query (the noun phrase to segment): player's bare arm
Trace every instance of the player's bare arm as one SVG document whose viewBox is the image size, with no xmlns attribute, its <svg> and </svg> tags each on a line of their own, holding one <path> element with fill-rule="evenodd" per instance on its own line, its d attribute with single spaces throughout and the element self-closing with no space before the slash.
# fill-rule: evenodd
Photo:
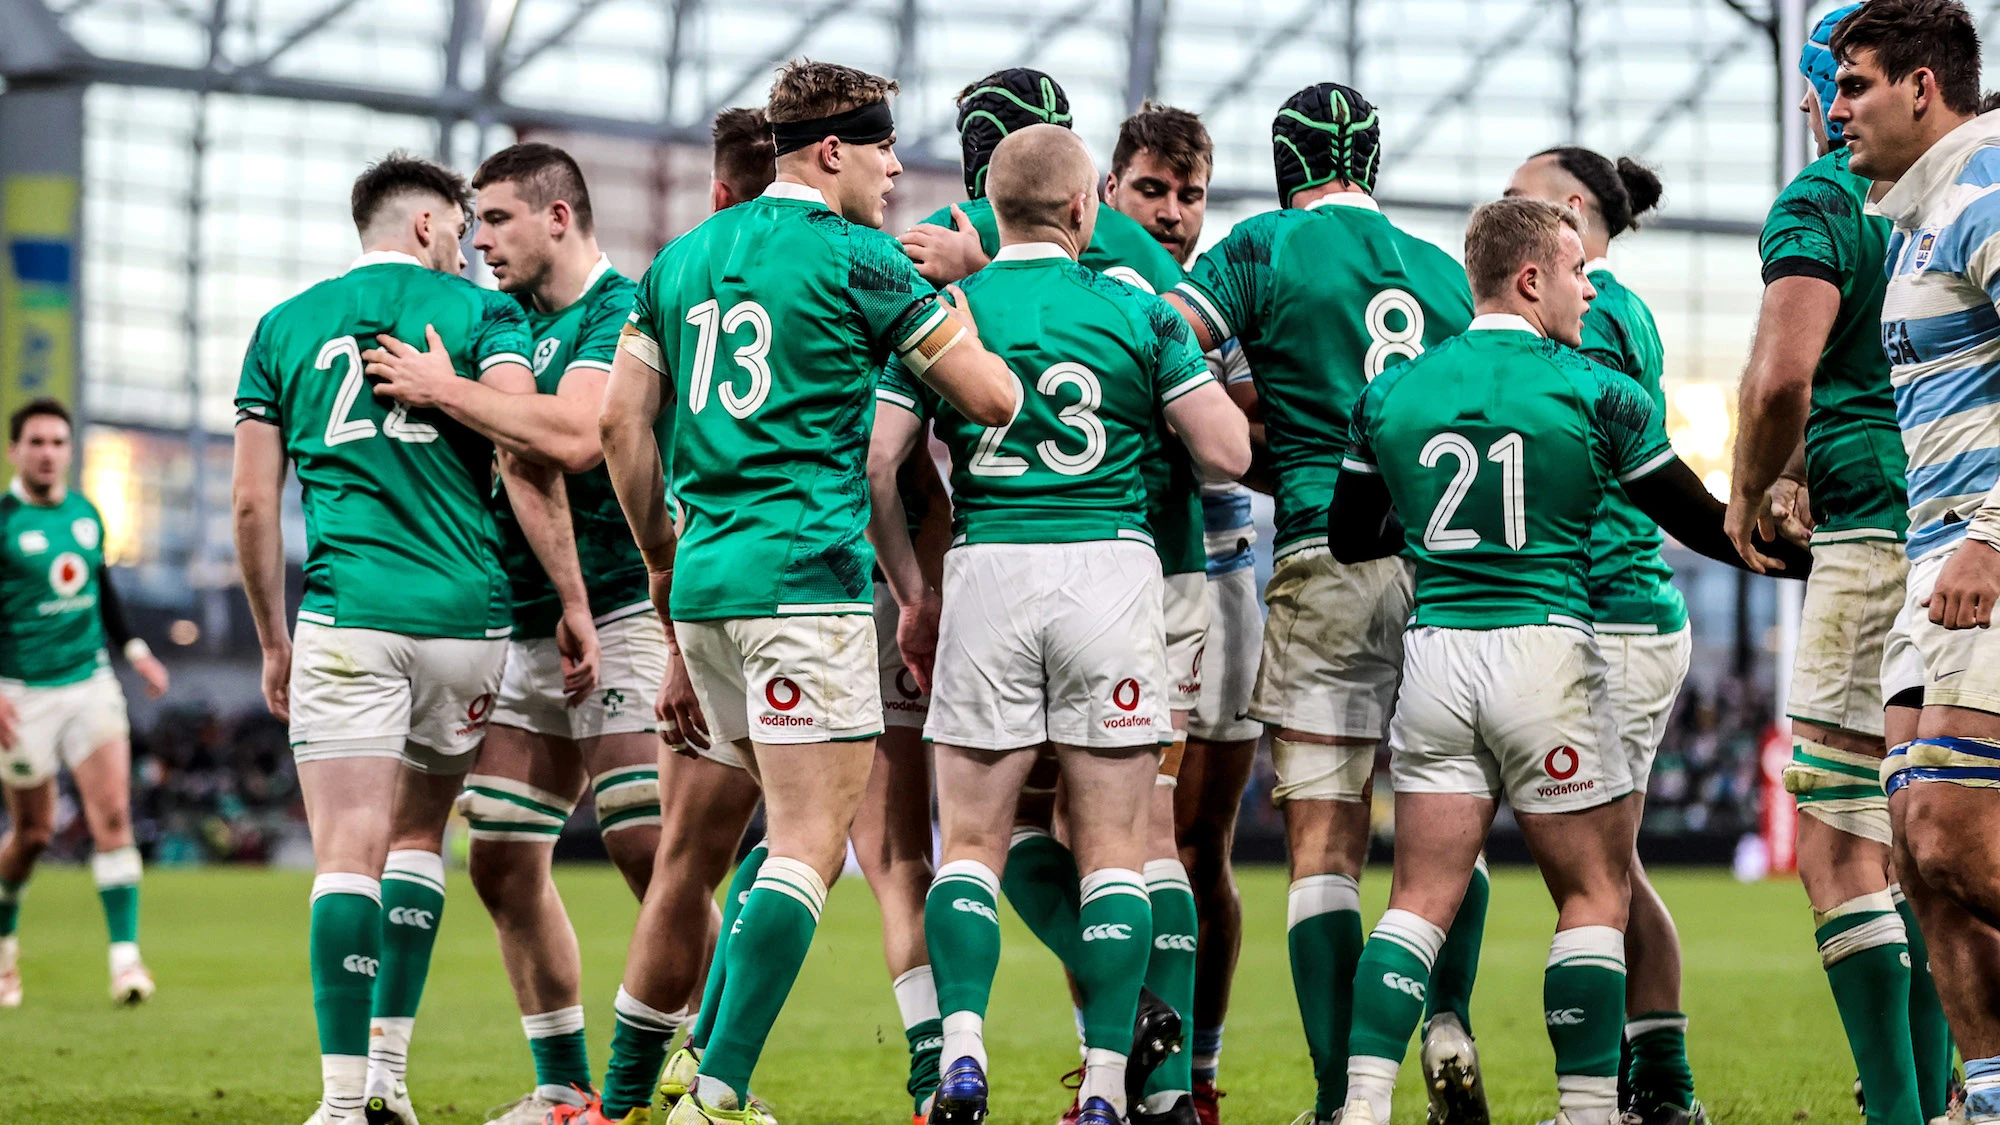
<svg viewBox="0 0 2000 1125">
<path fill-rule="evenodd" d="M 593 468 L 602 459 L 596 431 L 597 410 L 604 383 L 604 373 L 582 367 L 566 373 L 555 396 L 532 396 L 532 376 L 522 396 L 499 392 L 484 377 L 476 382 L 457 376 L 434 328 L 426 325 L 426 351 L 386 334 L 377 335 L 379 347 L 363 352 L 366 373 L 377 380 L 373 393 L 413 407 L 437 407 L 494 442 L 503 451 L 556 466 L 572 474 Z"/>
<path fill-rule="evenodd" d="M 984 267 L 990 261 L 983 248 L 979 235 L 958 205 L 951 206 L 953 225 L 950 229 L 929 224 L 920 224 L 901 235 L 899 240 L 922 276 L 936 286 L 958 281 Z"/>
<path fill-rule="evenodd" d="M 1213 482 L 1234 481 L 1251 468 L 1252 458 L 1248 420 L 1219 383 L 1208 382 L 1176 398 L 1164 407 L 1164 416 L 1188 451 L 1205 480 Z"/>
<path fill-rule="evenodd" d="M 286 458 L 278 425 L 249 417 L 237 423 L 232 481 L 234 541 L 246 597 L 263 654 L 262 689 L 268 709 L 278 720 L 289 721 L 289 682 L 292 647 L 285 614 L 283 540 L 281 522 L 282 492 L 286 471 Z"/>
<path fill-rule="evenodd" d="M 970 304 L 957 286 L 948 286 L 939 298 L 955 320 L 958 334 L 953 337 L 950 324 L 933 330 L 933 336 L 943 336 L 936 352 L 928 340 L 911 357 L 928 352 L 933 355 L 928 364 L 915 372 L 964 416 L 984 426 L 1001 426 L 1012 420 L 1020 402 L 1020 387 L 1003 359 L 981 346 Z"/>
<path fill-rule="evenodd" d="M 950 494 L 926 445 L 921 441 L 914 445 L 898 472 L 899 492 L 922 497 L 926 506 L 912 540 L 925 580 L 941 589 L 944 555 L 950 548 L 952 511 Z"/>
<path fill-rule="evenodd" d="M 1638 508 L 1683 545 L 1703 555 L 1742 569 L 1789 578 L 1803 579 L 1811 569 L 1810 550 L 1783 539 L 1769 539 L 1752 529 L 1749 552 L 1740 552 L 1723 527 L 1724 506 L 1707 491 L 1692 468 L 1676 457 L 1657 471 L 1623 484 L 1629 497 Z"/>
<path fill-rule="evenodd" d="M 1752 538 L 1760 534 L 1767 540 L 1776 533 L 1770 491 L 1782 478 L 1801 441 L 1809 409 L 1813 374 L 1839 311 L 1839 289 L 1821 278 L 1796 275 L 1777 278 L 1766 289 L 1752 352 L 1739 392 L 1738 430 L 1725 526 L 1728 536 L 1753 570 L 1763 574 L 1774 561 L 1757 552 Z"/>
<path fill-rule="evenodd" d="M 897 640 L 904 658 L 921 691 L 929 692 L 942 602 L 937 588 L 926 576 L 909 533 L 906 510 L 897 485 L 898 473 L 923 434 L 923 422 L 918 416 L 894 404 L 878 401 L 868 463 L 871 508 L 868 536 L 877 553 L 877 561 L 900 607 Z"/>
<path fill-rule="evenodd" d="M 128 664 L 144 683 L 148 698 L 156 699 L 163 697 L 169 687 L 169 673 L 144 640 L 135 635 L 124 612 L 122 603 L 111 580 L 108 566 L 100 564 L 97 571 L 100 617 L 109 648 L 122 654 Z"/>
</svg>

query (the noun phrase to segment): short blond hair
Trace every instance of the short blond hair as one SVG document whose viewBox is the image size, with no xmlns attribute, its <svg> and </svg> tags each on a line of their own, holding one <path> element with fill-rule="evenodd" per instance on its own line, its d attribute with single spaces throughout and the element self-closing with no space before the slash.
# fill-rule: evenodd
<svg viewBox="0 0 2000 1125">
<path fill-rule="evenodd" d="M 1037 123 L 1007 135 L 995 148 L 986 179 L 987 195 L 998 223 L 1011 232 L 1039 228 L 1067 229 L 1070 203 L 1080 194 L 1092 194 L 1098 177 L 1085 143 L 1066 127 Z"/>
<path fill-rule="evenodd" d="M 1582 235 L 1582 220 L 1572 208 L 1525 197 L 1509 197 L 1482 206 L 1473 213 L 1464 236 L 1466 270 L 1475 299 L 1489 299 L 1503 294 L 1522 264 L 1532 261 L 1552 267 L 1560 247 L 1560 229 L 1566 226 Z"/>
<path fill-rule="evenodd" d="M 815 120 L 885 101 L 900 89 L 896 81 L 843 65 L 796 58 L 781 67 L 770 91 L 764 114 L 769 123 L 779 124 Z"/>
</svg>

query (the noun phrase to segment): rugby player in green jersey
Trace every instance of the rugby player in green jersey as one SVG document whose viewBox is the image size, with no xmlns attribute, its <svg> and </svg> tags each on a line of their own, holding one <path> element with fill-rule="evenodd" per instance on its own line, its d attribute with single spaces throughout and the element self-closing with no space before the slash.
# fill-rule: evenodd
<svg viewBox="0 0 2000 1125">
<path fill-rule="evenodd" d="M 1787 706 L 1795 746 L 1785 785 L 1798 797 L 1797 864 L 1814 916 L 1824 964 L 1855 1058 L 1869 1122 L 1929 1121 L 1946 1113 L 1952 1046 L 1931 974 L 1925 942 L 1893 871 L 1889 814 L 1878 773 L 1888 747 L 1914 739 L 1923 700 L 1922 663 L 1884 659 L 1905 592 L 1907 505 L 1905 453 L 1880 334 L 1889 221 L 1865 211 L 1874 185 L 1850 171 L 1843 133 L 1823 115 L 1836 94 L 1830 36 L 1855 5 L 1824 16 L 1801 51 L 1800 68 L 1808 80 L 1801 106 L 1820 157 L 1787 185 L 1772 207 L 1760 241 L 1765 294 L 1752 353 L 1741 384 L 1728 528 L 1743 549 L 1754 526 L 1784 523 L 1810 532 L 1816 570 L 1807 585 Z M 1884 994 L 1907 995 L 1907 1003 L 1883 1003 Z"/>
<path fill-rule="evenodd" d="M 1685 604 L 1660 553 L 1662 534 L 1612 482 L 1591 531 L 1590 594 L 1598 645 L 1605 664 L 1606 690 L 1635 795 L 1625 803 L 1635 846 L 1652 764 L 1692 656 Z M 1587 276 L 1596 294 L 1583 318 L 1581 351 L 1587 358 L 1634 379 L 1664 417 L 1663 350 L 1651 313 L 1643 301 L 1614 277 L 1608 259 L 1610 243 L 1656 205 L 1662 188 L 1655 173 L 1627 157 L 1615 162 L 1589 149 L 1567 146 L 1540 152 L 1517 169 L 1505 193 L 1565 205 L 1582 216 Z M 1629 866 L 1633 894 L 1627 928 L 1627 1015 L 1620 1075 L 1621 1104 L 1636 1115 L 1637 1125 L 1687 1125 L 1707 1118 L 1696 1097 L 1686 1051 L 1687 1016 L 1681 1010 L 1681 959 L 1678 935 L 1670 913 L 1650 883 L 1635 850 Z"/>
<path fill-rule="evenodd" d="M 882 724 L 866 528 L 866 456 L 875 372 L 893 353 L 978 419 L 996 426 L 1011 418 L 1018 392 L 1004 362 L 979 346 L 969 319 L 953 313 L 877 225 L 896 174 L 890 81 L 834 64 L 795 61 L 781 70 L 765 110 L 776 142 L 778 179 L 756 200 L 718 213 L 664 249 L 646 273 L 607 388 L 600 426 L 607 467 L 650 574 L 653 602 L 669 620 L 670 669 L 662 689 L 662 736 L 673 746 L 692 739 L 729 742 L 763 784 L 770 837 L 724 954 L 715 1022 L 692 1086 L 668 1115 L 674 1125 L 761 1119 L 749 1096 L 751 1073 L 810 944 L 828 884 L 839 874 Z M 607 1091 L 602 1103 L 563 1119 L 643 1118 L 650 1091 Z M 666 501 L 669 487 L 683 522 L 678 532 Z"/>
<path fill-rule="evenodd" d="M 1405 551 L 1416 560 L 1414 604 L 1401 692 L 1389 735 L 1398 829 L 1392 895 L 1355 968 L 1344 1125 L 1386 1123 L 1399 1063 L 1423 1010 L 1434 964 L 1460 905 L 1503 790 L 1557 904 L 1558 920 L 1544 981 L 1544 1017 L 1554 1051 L 1560 1106 L 1553 1125 L 1608 1125 L 1619 1118 L 1616 1074 L 1625 1003 L 1624 936 L 1630 854 L 1630 765 L 1608 705 L 1603 664 L 1591 631 L 1590 535 L 1609 486 L 1621 482 L 1638 508 L 1697 551 L 1735 561 L 1716 503 L 1670 448 L 1653 400 L 1631 378 L 1577 354 L 1591 289 L 1577 213 L 1542 200 L 1514 198 L 1487 205 L 1473 215 L 1466 236 L 1466 260 L 1479 312 L 1467 331 L 1374 379 L 1352 410 L 1353 434 L 1324 524 L 1335 557 L 1349 563 Z M 1769 547 L 1797 574 L 1811 565 L 1798 549 Z"/>
<path fill-rule="evenodd" d="M 17 471 L 10 490 L 0 501 L 0 784 L 10 825 L 0 844 L 0 1008 L 18 1007 L 22 1000 L 16 928 L 21 899 L 37 860 L 55 832 L 58 769 L 69 769 L 93 843 L 92 869 L 110 935 L 111 996 L 120 1003 L 137 1004 L 151 997 L 155 984 L 140 958 L 137 941 L 141 858 L 133 840 L 129 810 L 130 748 L 124 694 L 110 667 L 106 644 L 117 647 L 155 699 L 165 693 L 169 676 L 143 640 L 131 636 L 106 568 L 103 518 L 90 500 L 64 484 L 73 461 L 71 416 L 61 403 L 44 397 L 25 404 L 10 417 L 7 458 Z"/>
<path fill-rule="evenodd" d="M 534 1125 L 556 1104 L 579 1104 L 590 1085 L 576 937 L 550 875 L 554 843 L 586 785 L 594 789 L 594 808 L 608 854 L 641 896 L 653 869 L 660 819 L 655 724 L 649 703 L 665 674 L 665 635 L 648 599 L 645 572 L 599 459 L 595 414 L 636 286 L 613 269 L 596 244 L 588 189 L 574 160 L 555 146 L 530 142 L 503 149 L 484 161 L 473 180 L 478 227 L 472 245 L 483 253 L 502 291 L 520 301 L 535 343 L 530 362 L 540 394 L 506 395 L 455 377 L 439 347 L 421 353 L 390 337 L 366 353 L 369 374 L 386 379 L 382 393 L 412 406 L 435 406 L 506 448 L 561 466 L 583 582 L 600 636 L 596 684 L 586 695 L 574 687 L 581 670 L 557 633 L 559 598 L 534 558 L 503 493 L 492 497 L 512 593 L 513 623 L 505 674 L 485 741 L 458 803 L 471 828 L 470 874 L 492 917 L 536 1066 L 537 1088 L 496 1116 L 499 1125 Z M 406 1055 L 407 1043 L 389 1043 L 392 1052 Z"/>
<path fill-rule="evenodd" d="M 1249 715 L 1270 728 L 1278 782 L 1273 797 L 1284 809 L 1290 870 L 1288 942 L 1295 990 L 1317 1079 L 1316 1119 L 1331 1120 L 1342 1104 L 1353 966 L 1363 944 L 1357 880 L 1367 852 L 1370 790 L 1376 754 L 1400 680 L 1411 575 L 1405 562 L 1387 557 L 1347 566 L 1328 554 L 1323 517 L 1349 426 L 1347 408 L 1375 376 L 1464 328 L 1473 311 L 1462 268 L 1444 251 L 1393 226 L 1372 199 L 1381 141 L 1377 112 L 1357 91 L 1325 82 L 1295 93 L 1272 124 L 1280 209 L 1246 219 L 1198 260 L 1188 279 L 1169 298 L 1194 325 L 1200 345 L 1211 350 L 1234 336 L 1247 358 L 1262 408 L 1270 456 L 1277 479 L 1275 569 L 1265 593 L 1269 612 Z M 1453 941 L 1434 999 L 1465 1026 L 1478 942 Z M 1483 928 L 1483 915 L 1474 901 L 1462 924 L 1474 936 Z"/>
<path fill-rule="evenodd" d="M 1123 1122 L 1160 1053 L 1127 1060 L 1138 1000 L 1153 946 L 1152 906 L 1141 867 L 1168 699 L 1159 561 L 1147 525 L 1147 489 L 1138 463 L 1151 449 L 1160 411 L 1205 473 L 1226 480 L 1248 468 L 1247 423 L 1208 373 L 1183 321 L 1157 298 L 1077 264 L 1099 209 L 1089 154 L 1068 130 L 1039 124 L 1015 132 L 997 146 L 988 175 L 1003 238 L 993 262 L 967 282 L 969 302 L 988 311 L 989 336 L 1023 388 L 1023 407 L 1006 426 L 971 418 L 893 364 L 880 389 L 871 471 L 875 535 L 886 575 L 906 613 L 933 598 L 909 542 L 893 476 L 929 417 L 953 455 L 954 548 L 946 559 L 943 615 L 934 647 L 936 681 L 925 736 L 936 746 L 945 849 L 925 918 L 943 1018 L 945 1072 L 930 1119 L 942 1125 L 972 1125 L 986 1116 L 988 1091 L 983 1025 L 1000 949 L 997 904 L 1019 794 L 1045 742 L 1057 750 L 1067 797 L 1067 823 L 1081 881 L 1076 927 L 1058 942 L 1079 989 L 1086 1047 L 1077 1121 L 1101 1125 Z"/>
<path fill-rule="evenodd" d="M 352 211 L 365 253 L 343 274 L 282 303 L 263 318 L 247 349 L 238 390 L 234 478 L 237 552 L 264 655 L 263 690 L 272 714 L 287 720 L 316 850 L 310 959 L 321 1043 L 324 1093 L 316 1122 L 360 1122 L 376 1125 L 414 1121 L 394 1049 L 370 1052 L 370 1039 L 407 1044 L 442 909 L 444 826 L 491 716 L 512 628 L 512 607 L 498 530 L 488 509 L 494 445 L 442 410 L 412 407 L 370 392 L 361 352 L 380 335 L 430 339 L 459 377 L 510 395 L 532 395 L 527 320 L 515 300 L 464 281 L 459 240 L 470 213 L 470 189 L 448 168 L 397 154 L 369 168 L 354 184 Z M 523 533 L 558 593 L 567 646 L 581 671 L 571 689 L 590 689 L 598 653 L 559 472 L 501 449 L 498 465 Z M 309 546 L 295 642 L 285 628 L 280 497 L 289 461 L 301 480 Z"/>
</svg>

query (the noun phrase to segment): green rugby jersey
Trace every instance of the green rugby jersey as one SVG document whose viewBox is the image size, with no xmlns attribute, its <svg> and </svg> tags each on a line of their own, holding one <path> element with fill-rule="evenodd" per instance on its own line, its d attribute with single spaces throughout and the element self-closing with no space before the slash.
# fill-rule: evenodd
<svg viewBox="0 0 2000 1125">
<path fill-rule="evenodd" d="M 38 686 L 55 686 L 82 681 L 108 666 L 99 600 L 99 572 L 103 562 L 103 521 L 94 504 L 73 488 L 50 507 L 31 502 L 18 483 L 0 498 L 0 678 Z"/>
<path fill-rule="evenodd" d="M 1350 434 L 1349 409 L 1373 379 L 1387 369 L 1464 330 L 1472 318 L 1472 300 L 1463 268 L 1444 251 L 1393 226 L 1366 194 L 1339 192 L 1303 208 L 1288 208 L 1247 218 L 1201 257 L 1180 290 L 1218 341 L 1236 335 L 1251 367 L 1264 412 L 1268 446 L 1277 474 L 1275 556 L 1325 544 L 1325 514 Z"/>
<path fill-rule="evenodd" d="M 869 514 L 866 466 L 876 373 L 892 353 L 923 368 L 962 332 L 891 235 L 842 219 L 811 187 L 780 181 L 751 201 L 720 211 L 660 251 L 641 282 L 624 345 L 671 381 L 671 406 L 657 425 L 671 493 L 684 515 L 670 609 L 675 620 L 872 612 L 872 551 L 864 536 Z"/>
<path fill-rule="evenodd" d="M 1206 572 L 1206 557 L 1200 513 L 1198 477 L 1179 442 L 1170 440 L 1152 445 L 1141 461 L 1148 497 L 1149 521 L 1165 575 Z M 1091 242 L 1077 260 L 1078 264 L 1152 293 L 1165 293 L 1185 277 L 1179 264 L 1139 222 L 1107 205 L 1099 207 Z M 980 235 L 983 250 L 991 258 L 1001 249 L 998 228 L 989 199 L 982 197 L 959 205 Z M 948 206 L 923 221 L 948 227 L 954 223 Z"/>
<path fill-rule="evenodd" d="M 645 565 L 637 550 L 605 468 L 600 465 L 583 473 L 566 475 L 565 482 L 578 558 L 592 613 L 600 624 L 650 609 Z M 535 312 L 526 301 L 521 302 L 533 340 L 532 367 L 539 392 L 555 395 L 564 376 L 576 367 L 609 370 L 636 294 L 637 284 L 612 269 L 608 258 L 600 258 L 579 300 L 553 313 Z M 511 580 L 514 636 L 523 639 L 552 637 L 561 616 L 560 600 L 497 484 L 492 493 L 494 514 L 503 535 L 503 565 Z"/>
<path fill-rule="evenodd" d="M 525 317 L 514 300 L 396 252 L 363 254 L 343 275 L 320 283 L 276 307 L 261 320 L 246 352 L 235 402 L 240 418 L 276 424 L 301 484 L 308 545 L 300 621 L 428 637 L 505 637 L 511 629 L 509 582 L 500 562 L 500 536 L 488 507 L 493 456 L 490 442 L 437 409 L 406 409 L 372 394 L 360 355 L 384 332 L 406 341 L 424 341 L 426 325 L 436 327 L 458 375 L 470 379 L 497 363 L 527 363 L 531 345 Z"/>
<path fill-rule="evenodd" d="M 962 417 L 898 362 L 888 365 L 876 397 L 934 421 L 937 434 L 952 453 L 953 545 L 987 543 L 1060 543 L 1130 538 L 1152 544 L 1147 512 L 1149 494 L 1140 467 L 1158 442 L 1160 407 L 1213 379 L 1185 321 L 1161 299 L 1074 262 L 1054 243 L 1003 246 L 990 264 L 962 284 L 980 319 L 983 344 L 1006 360 L 1022 388 L 1022 406 L 1012 423 L 986 428 Z"/>
<path fill-rule="evenodd" d="M 1344 471 L 1381 474 L 1405 529 L 1407 550 L 1416 562 L 1414 623 L 1469 630 L 1558 623 L 1588 629 L 1592 614 L 1589 583 L 1591 526 L 1610 486 L 1654 473 L 1674 458 L 1654 403 L 1635 382 L 1537 334 L 1522 317 L 1495 315 L 1474 320 L 1472 329 L 1385 373 L 1368 387 L 1354 408 L 1354 439 L 1341 464 Z"/>
<path fill-rule="evenodd" d="M 1659 555 L 1665 538 L 1655 523 L 1633 505 L 1617 482 L 1611 482 L 1591 534 L 1590 598 L 1598 632 L 1672 633 L 1687 626 L 1685 599 L 1672 583 L 1672 570 Z M 1585 266 L 1597 295 L 1584 318 L 1581 351 L 1586 357 L 1632 378 L 1652 402 L 1660 419 L 1665 417 L 1666 402 L 1662 382 L 1664 366 L 1663 348 L 1650 310 L 1638 296 L 1618 281 L 1602 258 Z"/>
<path fill-rule="evenodd" d="M 1843 147 L 1808 166 L 1781 192 L 1768 214 L 1759 243 L 1765 285 L 1787 276 L 1816 277 L 1838 288 L 1839 312 L 1814 372 L 1806 434 L 1807 482 L 1816 521 L 1814 543 L 1859 539 L 1904 540 L 1907 528 L 1907 458 L 1892 396 L 1889 364 L 1881 344 L 1880 325 L 1886 278 L 1883 266 L 1891 223 L 1885 218 L 1864 213 L 1871 182 L 1848 171 L 1848 153 Z"/>
</svg>

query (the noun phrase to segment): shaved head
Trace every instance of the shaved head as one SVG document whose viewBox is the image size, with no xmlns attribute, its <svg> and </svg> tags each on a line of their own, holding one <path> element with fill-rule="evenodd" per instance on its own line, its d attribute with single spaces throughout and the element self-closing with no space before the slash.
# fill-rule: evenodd
<svg viewBox="0 0 2000 1125">
<path fill-rule="evenodd" d="M 1085 145 L 1071 130 L 1055 125 L 1035 124 L 1007 135 L 995 150 L 987 172 L 987 194 L 1003 234 L 1051 230 L 1083 234 L 1082 243 L 1087 244 L 1089 230 L 1095 220 L 1097 171 Z"/>
</svg>

